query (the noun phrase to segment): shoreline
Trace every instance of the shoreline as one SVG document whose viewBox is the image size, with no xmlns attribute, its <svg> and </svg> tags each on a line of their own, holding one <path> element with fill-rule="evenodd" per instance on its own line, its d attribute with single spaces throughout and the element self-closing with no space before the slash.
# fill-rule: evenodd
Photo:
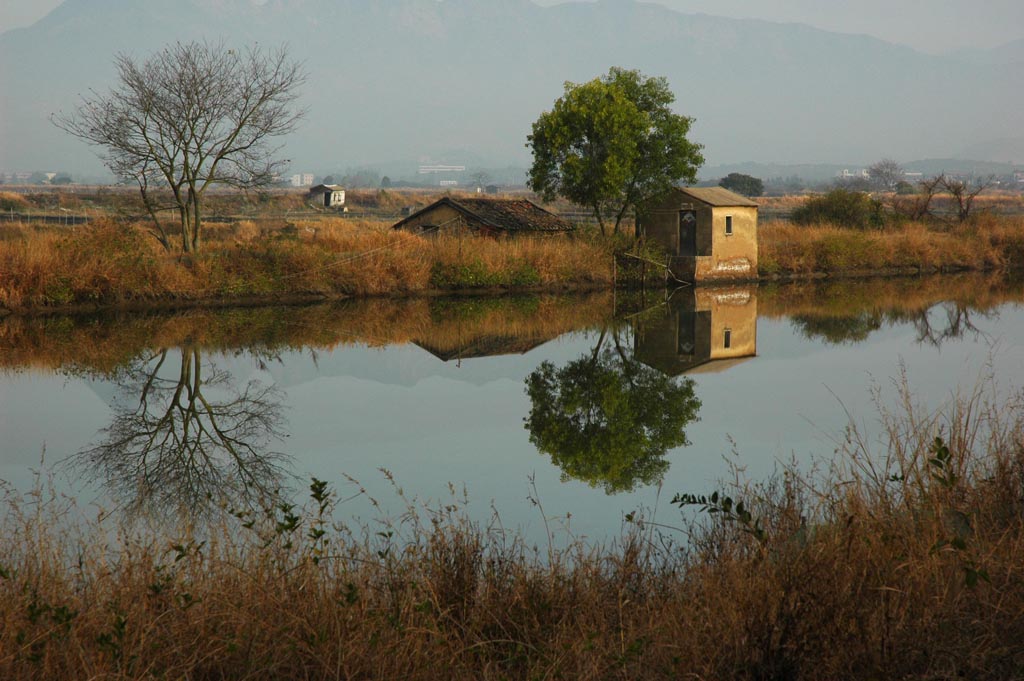
<svg viewBox="0 0 1024 681">
<path fill-rule="evenodd" d="M 409 300 L 445 297 L 499 297 L 528 294 L 584 293 L 619 290 L 628 291 L 646 288 L 639 286 L 610 286 L 601 282 L 581 283 L 568 282 L 555 285 L 502 287 L 430 288 L 413 291 L 396 291 L 370 294 L 288 293 L 234 297 L 215 296 L 211 297 L 142 299 L 107 303 L 99 302 L 17 308 L 0 307 L 0 320 L 10 316 L 27 318 L 66 315 L 82 315 L 106 313 L 141 313 L 186 310 L 241 308 L 261 308 L 279 306 L 298 306 L 352 300 Z M 968 273 L 994 273 L 1011 274 L 1024 271 L 1024 266 L 1016 264 L 1002 268 L 953 266 L 933 268 L 911 267 L 761 274 L 757 279 L 736 279 L 699 282 L 692 285 L 697 288 L 718 288 L 734 286 L 836 280 L 887 279 L 950 275 Z M 661 287 L 647 286 L 648 291 Z"/>
</svg>

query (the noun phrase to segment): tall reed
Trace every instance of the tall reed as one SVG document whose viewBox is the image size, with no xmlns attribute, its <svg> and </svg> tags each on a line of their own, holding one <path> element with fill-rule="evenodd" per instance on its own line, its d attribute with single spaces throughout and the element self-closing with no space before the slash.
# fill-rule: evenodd
<svg viewBox="0 0 1024 681">
<path fill-rule="evenodd" d="M 595 545 L 568 537 L 537 549 L 496 522 L 471 521 L 458 497 L 427 509 L 411 502 L 408 514 L 358 527 L 345 523 L 328 484 L 313 479 L 305 505 L 274 505 L 262 513 L 233 515 L 209 527 L 115 529 L 106 521 L 79 521 L 80 510 L 42 484 L 26 495 L 7 489 L 0 531 L 0 677 L 7 679 L 74 678 L 151 679 L 353 678 L 452 679 L 562 678 L 729 679 L 1010 679 L 1024 674 L 1024 400 L 1019 392 L 1004 394 L 988 381 L 933 412 L 923 408 L 903 382 L 893 408 L 879 408 L 884 435 L 879 442 L 850 425 L 834 462 L 817 473 L 787 469 L 768 481 L 735 483 L 676 500 L 683 513 L 631 514 L 617 542 Z"/>
</svg>

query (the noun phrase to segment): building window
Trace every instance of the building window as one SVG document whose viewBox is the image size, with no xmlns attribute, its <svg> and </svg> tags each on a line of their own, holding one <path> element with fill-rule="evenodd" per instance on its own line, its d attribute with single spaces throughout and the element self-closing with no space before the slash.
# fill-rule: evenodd
<svg viewBox="0 0 1024 681">
<path fill-rule="evenodd" d="M 729 349 L 731 346 L 731 329 L 726 328 L 724 331 L 724 348 Z"/>
<path fill-rule="evenodd" d="M 725 216 L 725 235 L 733 235 L 733 217 L 730 215 Z"/>
</svg>

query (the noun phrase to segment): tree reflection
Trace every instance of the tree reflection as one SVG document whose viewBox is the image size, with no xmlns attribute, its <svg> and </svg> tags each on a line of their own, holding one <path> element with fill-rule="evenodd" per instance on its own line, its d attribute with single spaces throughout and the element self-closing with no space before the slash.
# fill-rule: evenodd
<svg viewBox="0 0 1024 681">
<path fill-rule="evenodd" d="M 912 324 L 915 330 L 917 343 L 939 347 L 946 341 L 958 339 L 969 333 L 976 336 L 984 333 L 973 323 L 973 317 L 980 314 L 984 318 L 991 316 L 962 303 L 950 301 L 913 310 L 867 311 L 849 315 L 816 314 L 812 313 L 791 316 L 791 323 L 808 339 L 820 339 L 834 345 L 863 342 L 874 332 L 880 329 L 885 322 L 893 323 L 900 322 Z"/>
<path fill-rule="evenodd" d="M 283 436 L 281 400 L 276 388 L 253 381 L 240 390 L 233 385 L 230 373 L 214 367 L 204 374 L 202 352 L 197 346 L 180 349 L 180 363 L 176 372 L 166 348 L 147 360 L 136 361 L 118 375 L 119 398 L 114 405 L 114 416 L 100 443 L 78 453 L 76 463 L 94 478 L 102 480 L 108 493 L 129 514 L 189 512 L 190 517 L 205 514 L 223 504 L 237 508 L 251 508 L 261 505 L 281 487 L 283 455 L 267 451 L 269 443 Z"/>
<path fill-rule="evenodd" d="M 701 403 L 695 396 L 692 378 L 671 378 L 637 361 L 623 349 L 617 330 L 612 332 L 612 347 L 604 347 L 609 334 L 604 328 L 593 351 L 559 368 L 546 360 L 526 378 L 526 386 L 532 408 L 526 420 L 531 442 L 563 471 L 563 479 L 579 479 L 595 487 L 600 486 L 609 494 L 632 490 L 640 483 L 649 485 L 659 482 L 670 465 L 662 458 L 668 449 L 689 444 L 684 428 L 696 419 Z"/>
<path fill-rule="evenodd" d="M 865 340 L 875 331 L 881 328 L 883 320 L 882 315 L 875 312 L 863 312 L 855 315 L 841 316 L 825 314 L 806 314 L 796 315 L 791 318 L 793 325 L 808 339 L 821 339 L 828 343 L 836 345 L 849 343 L 854 344 Z"/>
<path fill-rule="evenodd" d="M 913 315 L 911 320 L 915 328 L 918 343 L 927 344 L 939 347 L 944 341 L 960 338 L 969 332 L 976 336 L 982 333 L 973 322 L 971 315 L 977 313 L 964 304 L 953 302 L 946 302 Z M 938 308 L 942 313 L 933 317 L 932 312 Z M 983 318 L 990 316 L 982 313 Z"/>
</svg>

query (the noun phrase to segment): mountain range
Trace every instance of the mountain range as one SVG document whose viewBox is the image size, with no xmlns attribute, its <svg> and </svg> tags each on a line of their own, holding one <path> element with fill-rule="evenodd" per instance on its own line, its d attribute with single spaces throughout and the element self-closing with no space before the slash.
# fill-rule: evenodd
<svg viewBox="0 0 1024 681">
<path fill-rule="evenodd" d="M 964 149 L 981 150 L 1002 161 L 1005 147 L 1021 148 L 1020 112 L 1024 106 L 1024 51 L 1018 43 L 936 57 L 866 36 L 827 32 L 802 25 L 679 13 L 658 5 L 624 0 L 573 2 L 543 8 L 526 0 L 67 0 L 35 25 L 0 33 L 0 169 L 52 168 L 79 173 L 97 172 L 101 166 L 89 149 L 49 124 L 50 113 L 74 108 L 81 93 L 111 87 L 114 55 L 119 51 L 142 58 L 169 42 L 205 39 L 234 45 L 288 45 L 291 54 L 305 63 L 308 75 L 300 103 L 309 110 L 301 130 L 287 139 L 284 153 L 297 169 L 336 169 L 391 160 L 446 162 L 483 166 L 528 165 L 526 138 L 532 122 L 562 93 L 564 81 L 583 82 L 619 65 L 667 78 L 677 97 L 676 110 L 696 118 L 691 137 L 704 145 L 708 163 L 867 163 L 885 156 L 900 160 L 954 156 Z"/>
</svg>

